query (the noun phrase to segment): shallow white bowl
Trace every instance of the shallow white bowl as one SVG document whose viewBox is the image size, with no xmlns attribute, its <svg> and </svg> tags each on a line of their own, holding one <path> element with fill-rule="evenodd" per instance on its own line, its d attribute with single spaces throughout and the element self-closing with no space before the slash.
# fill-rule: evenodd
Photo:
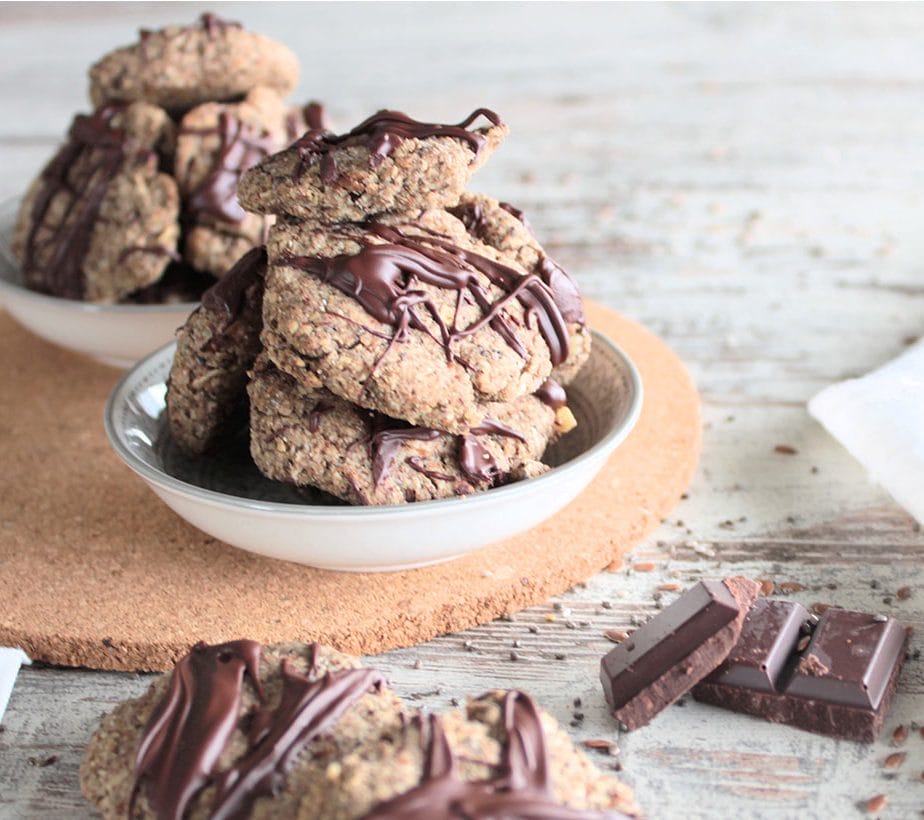
<svg viewBox="0 0 924 820">
<path fill-rule="evenodd" d="M 15 320 L 39 337 L 61 347 L 83 354 L 115 367 L 126 368 L 174 338 L 177 328 L 183 325 L 190 312 L 196 307 L 196 303 L 180 303 L 157 305 L 101 305 L 50 296 L 27 289 L 24 285 L 20 268 L 10 249 L 10 240 L 19 204 L 17 200 L 0 204 L 0 306 L 7 310 Z"/>
<path fill-rule="evenodd" d="M 543 476 L 468 496 L 394 506 L 348 506 L 312 501 L 289 486 L 263 478 L 250 459 L 245 439 L 215 455 L 191 460 L 178 451 L 170 433 L 165 411 L 166 384 L 176 345 L 170 344 L 138 363 L 113 390 L 105 410 L 106 432 L 115 451 L 167 505 L 194 526 L 227 543 L 265 556 L 340 571 L 381 571 L 413 568 L 448 560 L 534 527 L 566 506 L 594 479 L 606 460 L 631 431 L 641 410 L 642 384 L 632 361 L 614 344 L 595 331 L 592 356 L 568 390 L 569 402 L 579 426 L 551 448 L 544 460 L 555 468 Z"/>
</svg>

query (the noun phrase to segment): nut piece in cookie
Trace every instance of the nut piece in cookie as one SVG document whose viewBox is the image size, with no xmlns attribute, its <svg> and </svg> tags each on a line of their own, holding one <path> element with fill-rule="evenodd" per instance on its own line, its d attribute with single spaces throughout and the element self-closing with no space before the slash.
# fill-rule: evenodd
<svg viewBox="0 0 924 820">
<path fill-rule="evenodd" d="M 581 294 L 573 278 L 546 253 L 535 237 L 527 219 L 520 209 L 482 194 L 467 192 L 462 195 L 459 204 L 447 210 L 461 221 L 470 235 L 515 261 L 522 269 L 538 274 L 552 291 L 563 316 L 568 323 L 571 349 L 567 359 L 555 368 L 552 375 L 560 383 L 568 385 L 589 357 L 592 337 L 586 324 Z"/>
<path fill-rule="evenodd" d="M 223 20 L 212 14 L 203 14 L 195 25 L 187 26 L 171 26 L 159 31 L 141 31 L 139 43 L 110 52 L 90 69 L 90 96 L 96 106 L 111 101 L 147 101 L 163 107 L 172 113 L 180 113 L 207 101 L 229 101 L 241 97 L 257 86 L 269 87 L 284 97 L 294 89 L 298 76 L 298 60 L 288 48 L 268 38 L 244 30 L 240 23 Z"/>
<path fill-rule="evenodd" d="M 217 284 L 203 294 L 202 303 L 190 316 L 178 335 L 177 348 L 168 380 L 166 401 L 169 424 L 174 440 L 183 451 L 192 455 L 201 454 L 247 422 L 247 374 L 260 349 L 259 341 L 266 260 L 265 248 L 250 250 Z"/>
<path fill-rule="evenodd" d="M 447 235 L 435 229 L 436 215 L 460 228 L 458 221 L 443 212 L 430 212 L 423 221 L 405 225 L 397 216 L 390 224 L 375 222 L 318 229 L 281 218 L 270 231 L 270 264 L 264 308 L 264 347 L 276 365 L 310 387 L 320 381 L 327 389 L 351 402 L 420 425 L 460 434 L 482 422 L 484 402 L 509 401 L 534 392 L 568 356 L 569 330 L 550 288 L 539 278 L 499 259 L 495 250 L 476 242 L 462 231 Z"/>
<path fill-rule="evenodd" d="M 194 267 L 219 277 L 242 255 L 251 248 L 264 242 L 271 218 L 247 213 L 240 207 L 237 197 L 238 180 L 243 172 L 285 144 L 287 110 L 281 98 L 272 89 L 261 87 L 251 91 L 240 104 L 206 103 L 191 110 L 183 118 L 178 132 L 175 165 L 175 174 L 183 200 L 184 218 L 187 224 L 183 253 L 185 260 Z"/>
<path fill-rule="evenodd" d="M 471 175 L 502 142 L 508 130 L 496 114 L 486 109 L 478 109 L 457 125 L 448 125 L 417 122 L 401 112 L 380 111 L 346 134 L 335 135 L 320 128 L 312 128 L 286 150 L 261 162 L 241 178 L 240 201 L 246 209 L 263 214 L 284 214 L 320 222 L 358 221 L 373 215 L 447 207 L 456 204 Z M 488 126 L 471 128 L 482 117 Z"/>
<path fill-rule="evenodd" d="M 553 434 L 554 411 L 535 396 L 525 396 L 510 404 L 490 404 L 483 407 L 486 417 L 479 426 L 460 436 L 411 425 L 353 405 L 322 388 L 306 388 L 275 367 L 264 354 L 258 359 L 248 388 L 251 412 L 251 454 L 260 470 L 270 478 L 301 486 L 311 485 L 355 504 L 397 504 L 466 494 L 507 482 L 523 474 L 537 475 L 546 469 L 538 460 Z"/>
<path fill-rule="evenodd" d="M 377 671 L 360 668 L 358 660 L 318 645 L 289 644 L 263 647 L 247 639 L 210 646 L 200 643 L 178 662 L 173 674 L 160 677 L 142 697 L 121 704 L 104 718 L 86 750 L 81 768 L 82 792 L 104 817 L 312 817 L 310 797 L 328 788 L 327 771 L 360 747 L 394 743 L 401 731 L 403 708 Z"/>
<path fill-rule="evenodd" d="M 34 182 L 23 201 L 13 236 L 13 249 L 22 265 L 27 287 L 60 297 L 98 302 L 113 302 L 156 281 L 173 258 L 179 235 L 179 195 L 173 178 L 158 171 L 157 149 L 168 150 L 174 138 L 173 127 L 165 111 L 144 103 L 106 105 L 90 115 L 77 115 L 70 128 L 67 141 Z"/>
</svg>

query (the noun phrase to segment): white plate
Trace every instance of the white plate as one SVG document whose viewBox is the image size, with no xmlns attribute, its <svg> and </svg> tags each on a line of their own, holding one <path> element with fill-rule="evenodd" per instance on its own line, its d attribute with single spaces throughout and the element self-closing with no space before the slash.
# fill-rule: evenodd
<svg viewBox="0 0 924 820">
<path fill-rule="evenodd" d="M 560 511 L 589 484 L 636 423 L 642 404 L 642 384 L 634 364 L 617 346 L 595 331 L 592 356 L 568 390 L 569 404 L 579 425 L 549 450 L 544 460 L 555 468 L 541 477 L 462 497 L 393 506 L 347 506 L 312 502 L 289 486 L 263 478 L 250 459 L 245 439 L 213 456 L 191 460 L 178 451 L 169 432 L 165 410 L 166 384 L 176 345 L 168 345 L 137 364 L 112 391 L 105 410 L 105 427 L 114 450 L 168 506 L 197 528 L 225 542 L 251 552 L 326 569 L 346 571 L 381 571 L 411 568 L 446 561 L 527 530 Z"/>
<path fill-rule="evenodd" d="M 8 311 L 14 319 L 37 336 L 58 346 L 83 354 L 115 367 L 128 368 L 141 358 L 173 339 L 177 328 L 183 325 L 197 303 L 180 303 L 157 305 L 101 305 L 51 296 L 33 291 L 24 287 L 20 268 L 10 249 L 10 239 L 20 203 L 18 199 L 0 204 L 0 305 Z"/>
</svg>

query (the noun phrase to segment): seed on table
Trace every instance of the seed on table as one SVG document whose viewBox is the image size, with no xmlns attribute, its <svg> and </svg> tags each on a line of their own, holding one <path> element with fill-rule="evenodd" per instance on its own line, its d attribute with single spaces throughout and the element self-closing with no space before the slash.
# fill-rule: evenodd
<svg viewBox="0 0 924 820">
<path fill-rule="evenodd" d="M 911 597 L 912 591 L 909 586 L 905 586 L 900 588 L 896 591 L 896 597 L 900 600 L 906 600 Z"/>
<path fill-rule="evenodd" d="M 632 569 L 637 572 L 653 572 L 656 568 L 656 564 L 652 562 L 641 562 L 633 565 Z"/>
<path fill-rule="evenodd" d="M 619 643 L 626 639 L 629 635 L 629 633 L 625 631 L 616 629 L 610 629 L 603 633 L 605 638 L 615 643 Z"/>
<path fill-rule="evenodd" d="M 892 745 L 901 745 L 906 741 L 908 734 L 907 728 L 903 725 L 899 725 L 893 732 L 892 737 Z"/>
<path fill-rule="evenodd" d="M 864 808 L 867 813 L 876 813 L 882 810 L 886 806 L 888 799 L 885 794 L 879 794 L 872 797 L 865 802 Z"/>
<path fill-rule="evenodd" d="M 792 581 L 786 581 L 777 585 L 778 592 L 785 594 L 802 591 L 806 588 L 800 583 Z"/>
<path fill-rule="evenodd" d="M 889 769 L 897 769 L 903 764 L 907 756 L 907 752 L 895 752 L 886 757 L 883 763 L 883 767 Z"/>
</svg>

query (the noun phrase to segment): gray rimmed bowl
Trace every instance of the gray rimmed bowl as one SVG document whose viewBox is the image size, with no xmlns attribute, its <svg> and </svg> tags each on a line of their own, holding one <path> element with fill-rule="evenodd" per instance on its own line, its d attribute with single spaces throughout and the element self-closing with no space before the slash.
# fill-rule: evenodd
<svg viewBox="0 0 924 820">
<path fill-rule="evenodd" d="M 105 427 L 114 450 L 172 510 L 199 529 L 231 545 L 266 556 L 332 570 L 368 572 L 408 569 L 446 561 L 532 528 L 564 508 L 594 479 L 608 458 L 632 431 L 642 407 L 642 384 L 636 368 L 625 352 L 595 330 L 591 357 L 566 392 L 578 426 L 550 448 L 543 460 L 554 469 L 539 477 L 463 497 L 393 506 L 347 506 L 304 495 L 289 486 L 262 477 L 250 458 L 245 437 L 216 455 L 195 459 L 184 456 L 172 441 L 165 413 L 166 383 L 176 347 L 171 343 L 136 364 L 113 389 L 105 409 Z"/>
</svg>

